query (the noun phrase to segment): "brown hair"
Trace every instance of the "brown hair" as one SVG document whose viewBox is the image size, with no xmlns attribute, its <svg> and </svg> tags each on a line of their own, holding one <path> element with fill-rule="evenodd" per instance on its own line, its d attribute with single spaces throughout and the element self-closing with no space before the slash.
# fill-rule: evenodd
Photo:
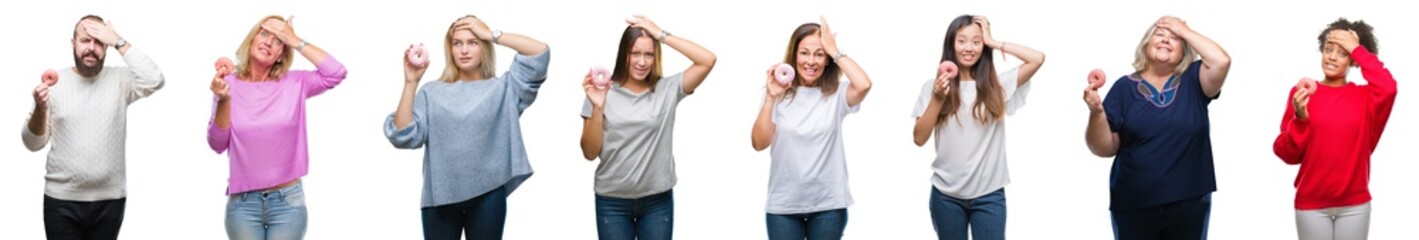
<svg viewBox="0 0 1419 240">
<path fill-rule="evenodd" d="M 452 23 L 447 31 L 444 39 L 445 69 L 438 80 L 445 82 L 452 82 L 457 81 L 463 70 L 459 68 L 456 63 L 452 48 L 453 42 L 453 36 L 457 29 L 455 29 L 459 20 L 470 18 L 478 18 L 473 15 L 466 15 L 456 20 Z M 482 54 L 478 67 L 481 69 L 484 78 L 493 77 L 496 70 L 496 59 L 495 48 L 492 43 L 475 37 L 477 43 Z"/>
<path fill-rule="evenodd" d="M 660 41 L 648 35 L 644 29 L 639 27 L 632 27 L 628 26 L 623 32 L 617 53 L 616 63 L 610 79 L 618 83 L 623 83 L 631 78 L 629 68 L 628 57 L 635 42 L 641 37 L 650 37 L 654 48 L 654 59 L 650 71 L 645 80 L 651 86 L 655 86 L 662 77 L 661 62 L 661 47 Z M 649 91 L 654 91 L 655 87 L 651 87 Z"/>
<path fill-rule="evenodd" d="M 976 88 L 977 96 L 972 107 L 972 116 L 983 124 L 998 121 L 1003 118 L 1005 113 L 1004 100 L 1004 94 L 1000 84 L 1017 84 L 1015 83 L 1000 83 L 993 62 L 993 47 L 984 46 L 976 64 L 969 69 L 961 69 L 969 71 L 976 82 Z M 974 23 L 974 16 L 968 15 L 961 15 L 953 20 L 949 26 L 944 40 L 941 61 L 951 61 L 961 67 L 955 55 L 955 39 L 959 30 Z M 959 75 L 954 79 L 950 79 L 949 84 L 950 88 L 946 95 L 942 110 L 945 114 L 938 117 L 938 124 L 944 123 L 948 119 L 957 113 L 962 104 L 961 93 Z"/>
<path fill-rule="evenodd" d="M 250 47 L 256 37 L 263 29 L 261 26 L 265 21 L 273 19 L 282 21 L 286 21 L 283 17 L 276 15 L 272 15 L 263 18 L 253 26 L 235 53 L 237 64 L 236 68 L 238 78 L 252 80 L 251 72 L 249 69 L 251 62 Z M 285 43 L 285 48 L 280 56 L 278 56 L 277 61 L 270 67 L 267 78 L 274 80 L 285 74 L 291 67 L 293 59 L 293 51 L 289 43 Z"/>
<path fill-rule="evenodd" d="M 804 23 L 795 29 L 790 37 L 783 61 L 797 69 L 797 51 L 801 42 L 806 38 L 815 34 L 820 34 L 821 25 L 817 23 Z M 833 58 L 829 57 L 823 68 L 823 73 L 817 82 L 824 96 L 834 94 L 839 86 L 840 70 Z M 801 86 L 803 79 L 802 74 L 795 74 L 795 78 L 783 96 L 783 98 L 791 98 L 796 92 L 797 88 Z"/>
</svg>

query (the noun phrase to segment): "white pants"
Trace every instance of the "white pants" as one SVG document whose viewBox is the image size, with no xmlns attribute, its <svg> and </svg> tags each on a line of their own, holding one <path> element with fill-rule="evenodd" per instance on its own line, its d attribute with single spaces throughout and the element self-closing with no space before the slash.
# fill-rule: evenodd
<svg viewBox="0 0 1419 240">
<path fill-rule="evenodd" d="M 1360 240 L 1367 239 L 1371 209 L 1370 202 L 1359 205 L 1327 208 L 1315 210 L 1296 210 L 1296 217 L 1299 240 Z"/>
</svg>

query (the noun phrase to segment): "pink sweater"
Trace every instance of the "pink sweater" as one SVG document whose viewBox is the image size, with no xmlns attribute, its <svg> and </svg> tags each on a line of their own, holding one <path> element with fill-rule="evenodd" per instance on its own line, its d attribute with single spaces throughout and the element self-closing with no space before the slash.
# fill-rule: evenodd
<svg viewBox="0 0 1419 240">
<path fill-rule="evenodd" d="M 346 78 L 346 69 L 330 55 L 317 64 L 315 71 L 290 71 L 280 77 L 278 81 L 250 82 L 238 80 L 235 74 L 226 76 L 225 80 L 229 85 L 230 124 L 228 129 L 223 129 L 209 121 L 208 141 L 211 148 L 218 153 L 227 152 L 230 159 L 230 176 L 226 194 L 231 195 L 271 187 L 303 177 L 308 173 L 308 161 L 305 110 L 305 100 L 329 90 Z M 215 118 L 216 100 L 214 96 L 213 116 Z"/>
</svg>

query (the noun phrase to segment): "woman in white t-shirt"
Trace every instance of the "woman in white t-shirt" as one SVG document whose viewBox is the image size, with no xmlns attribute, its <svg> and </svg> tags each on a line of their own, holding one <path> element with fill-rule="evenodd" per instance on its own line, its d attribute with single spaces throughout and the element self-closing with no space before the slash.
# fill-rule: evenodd
<svg viewBox="0 0 1419 240">
<path fill-rule="evenodd" d="M 838 50 L 835 38 L 825 20 L 820 23 L 807 23 L 799 26 L 792 34 L 783 63 L 791 65 L 797 74 L 789 84 L 781 84 L 775 81 L 774 68 L 769 69 L 766 96 L 752 130 L 752 143 L 755 150 L 761 151 L 771 146 L 771 170 L 766 211 L 766 220 L 769 239 L 841 239 L 847 220 L 846 208 L 854 202 L 849 192 L 842 131 L 842 120 L 850 113 L 856 112 L 871 87 L 871 80 L 853 59 Z M 845 73 L 852 83 L 840 82 L 839 76 Z"/>
<path fill-rule="evenodd" d="M 945 36 L 942 61 L 960 70 L 940 71 L 935 79 L 923 84 L 920 96 L 913 111 L 916 122 L 913 133 L 915 143 L 921 147 L 935 133 L 937 155 L 931 166 L 933 173 L 929 208 L 935 230 L 939 239 L 967 239 L 967 228 L 975 239 L 1004 239 L 1005 231 L 1006 208 L 1004 187 L 1009 181 L 1006 159 L 1005 134 L 1005 117 L 1024 105 L 1029 88 L 1028 82 L 1041 66 L 1045 58 L 1043 53 L 1027 47 L 995 40 L 991 34 L 989 21 L 983 16 L 962 15 L 952 21 Z M 993 61 L 993 51 L 997 49 L 1020 59 L 1023 64 L 1002 74 L 997 74 Z"/>
</svg>

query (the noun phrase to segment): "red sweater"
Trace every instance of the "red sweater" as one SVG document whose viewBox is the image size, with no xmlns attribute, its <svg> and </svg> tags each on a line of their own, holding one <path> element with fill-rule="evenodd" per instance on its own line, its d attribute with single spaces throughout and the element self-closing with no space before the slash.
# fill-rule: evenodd
<svg viewBox="0 0 1419 240">
<path fill-rule="evenodd" d="M 1375 55 L 1361 45 L 1352 51 L 1351 58 L 1359 67 L 1368 84 L 1362 87 L 1351 82 L 1337 88 L 1319 84 L 1308 104 L 1309 118 L 1304 120 L 1295 118 L 1290 98 L 1297 90 L 1293 88 L 1288 96 L 1285 114 L 1281 122 L 1281 131 L 1273 146 L 1275 154 L 1286 163 L 1301 165 L 1294 184 L 1296 188 L 1295 208 L 1299 210 L 1311 210 L 1362 204 L 1372 199 L 1368 189 L 1371 155 L 1378 143 L 1391 112 L 1397 92 L 1396 81 Z"/>
</svg>

